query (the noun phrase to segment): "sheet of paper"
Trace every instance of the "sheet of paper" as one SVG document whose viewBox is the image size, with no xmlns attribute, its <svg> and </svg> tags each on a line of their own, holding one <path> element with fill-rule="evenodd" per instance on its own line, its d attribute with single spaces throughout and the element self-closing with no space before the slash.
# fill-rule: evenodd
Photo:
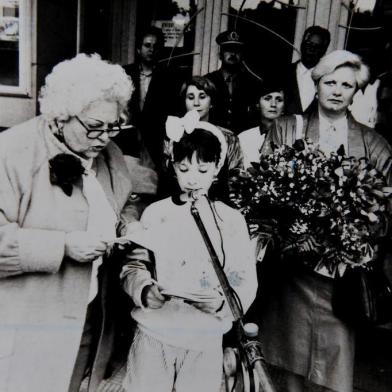
<svg viewBox="0 0 392 392">
<path fill-rule="evenodd" d="M 203 302 L 207 303 L 216 300 L 217 296 L 218 295 L 212 292 L 186 292 L 174 290 L 171 290 L 167 289 L 167 290 L 163 289 L 162 291 L 161 289 L 161 294 L 172 297 L 175 297 L 183 299 L 194 302 Z"/>
</svg>

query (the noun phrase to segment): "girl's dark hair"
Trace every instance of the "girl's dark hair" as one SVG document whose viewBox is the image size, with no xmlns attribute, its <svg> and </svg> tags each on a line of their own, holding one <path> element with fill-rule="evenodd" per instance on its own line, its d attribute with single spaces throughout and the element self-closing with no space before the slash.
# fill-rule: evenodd
<svg viewBox="0 0 392 392">
<path fill-rule="evenodd" d="M 210 132 L 200 128 L 196 128 L 191 134 L 186 134 L 181 138 L 179 142 L 173 142 L 173 158 L 174 162 L 180 162 L 185 159 L 191 160 L 194 153 L 196 152 L 197 159 L 204 162 L 214 162 L 216 165 L 219 161 L 221 152 L 221 147 L 220 142 L 217 137 Z"/>
</svg>

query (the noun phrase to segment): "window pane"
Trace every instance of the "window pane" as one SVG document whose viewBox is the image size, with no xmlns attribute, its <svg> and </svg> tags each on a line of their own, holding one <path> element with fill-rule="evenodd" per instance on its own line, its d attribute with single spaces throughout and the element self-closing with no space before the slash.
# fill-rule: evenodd
<svg viewBox="0 0 392 392">
<path fill-rule="evenodd" d="M 15 86 L 19 86 L 19 0 L 0 0 L 0 59 L 1 57 L 0 66 L 0 85 Z"/>
<path fill-rule="evenodd" d="M 162 53 L 162 60 L 183 69 L 185 73 L 191 74 L 193 63 L 193 54 L 195 39 L 195 27 L 197 7 L 197 0 L 179 0 L 175 1 L 161 0 L 144 0 L 139 2 L 137 33 L 138 35 L 149 25 L 153 25 L 162 29 L 165 37 L 165 46 Z"/>
<path fill-rule="evenodd" d="M 371 68 L 374 77 L 385 71 L 385 59 L 384 46 L 390 39 L 390 32 L 391 15 L 384 12 L 384 8 L 381 1 L 376 4 L 375 0 L 363 0 L 358 2 L 355 8 L 349 8 L 349 15 L 346 27 L 346 40 L 345 45 L 346 49 L 360 55 L 363 59 Z"/>
<path fill-rule="evenodd" d="M 292 62 L 293 47 L 289 44 L 294 42 L 295 29 L 297 16 L 297 9 L 298 1 L 280 1 L 248 0 L 244 2 L 241 0 L 231 0 L 230 6 L 229 29 L 236 29 L 240 34 L 246 43 L 245 58 L 246 65 L 256 74 L 262 77 L 267 73 L 277 73 L 286 68 Z M 239 10 L 243 2 L 244 4 L 243 9 Z M 237 13 L 239 17 L 236 18 Z"/>
</svg>

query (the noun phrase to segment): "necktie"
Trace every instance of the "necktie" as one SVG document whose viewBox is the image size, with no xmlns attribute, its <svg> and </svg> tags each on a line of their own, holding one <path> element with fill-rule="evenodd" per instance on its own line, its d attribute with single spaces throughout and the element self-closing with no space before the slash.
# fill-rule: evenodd
<svg viewBox="0 0 392 392">
<path fill-rule="evenodd" d="M 225 80 L 226 82 L 230 97 L 233 93 L 233 79 L 232 75 L 228 75 Z"/>
</svg>

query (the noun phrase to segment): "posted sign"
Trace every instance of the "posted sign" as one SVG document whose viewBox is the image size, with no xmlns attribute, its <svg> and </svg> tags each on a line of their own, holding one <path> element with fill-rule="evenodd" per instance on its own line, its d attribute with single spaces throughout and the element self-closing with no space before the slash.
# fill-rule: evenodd
<svg viewBox="0 0 392 392">
<path fill-rule="evenodd" d="M 183 47 L 184 43 L 183 36 L 183 29 L 177 25 L 172 21 L 163 20 L 161 21 L 156 21 L 155 23 L 156 27 L 160 28 L 164 34 L 165 42 L 164 47 L 172 47 L 176 46 L 179 47 Z"/>
</svg>

